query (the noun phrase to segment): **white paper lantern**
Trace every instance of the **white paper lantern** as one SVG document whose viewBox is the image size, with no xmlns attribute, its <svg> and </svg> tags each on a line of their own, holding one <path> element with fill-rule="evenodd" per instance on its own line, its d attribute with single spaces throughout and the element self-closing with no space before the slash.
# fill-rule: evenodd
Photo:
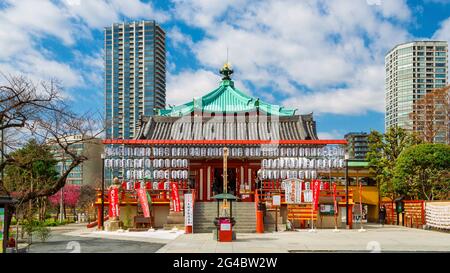
<svg viewBox="0 0 450 273">
<path fill-rule="evenodd" d="M 156 190 L 158 189 L 158 182 L 153 182 L 153 189 Z"/>
<path fill-rule="evenodd" d="M 262 180 L 266 180 L 267 178 L 267 169 L 266 171 L 265 169 L 261 171 L 261 178 Z"/>
<path fill-rule="evenodd" d="M 304 171 L 305 177 L 305 179 L 310 179 L 310 172 L 307 170 Z"/>
<path fill-rule="evenodd" d="M 300 171 L 298 171 L 298 175 L 299 179 L 304 179 L 304 171 L 302 170 Z"/>
<path fill-rule="evenodd" d="M 305 156 L 304 155 L 304 149 L 305 148 L 301 147 L 300 146 L 298 155 L 301 157 Z"/>
</svg>

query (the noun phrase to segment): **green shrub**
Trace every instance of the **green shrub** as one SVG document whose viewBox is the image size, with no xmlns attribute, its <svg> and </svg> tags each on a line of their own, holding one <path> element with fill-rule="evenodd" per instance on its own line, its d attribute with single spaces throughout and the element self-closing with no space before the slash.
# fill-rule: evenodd
<svg viewBox="0 0 450 273">
<path fill-rule="evenodd" d="M 46 242 L 51 236 L 51 229 L 47 227 L 42 224 L 36 227 L 35 228 L 34 233 L 41 241 L 42 242 Z"/>
</svg>

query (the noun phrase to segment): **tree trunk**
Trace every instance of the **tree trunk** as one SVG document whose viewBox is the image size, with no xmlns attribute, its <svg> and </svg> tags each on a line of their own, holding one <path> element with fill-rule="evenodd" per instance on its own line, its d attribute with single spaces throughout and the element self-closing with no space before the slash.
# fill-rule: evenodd
<svg viewBox="0 0 450 273">
<path fill-rule="evenodd" d="M 3 249 L 6 250 L 7 244 L 9 240 L 9 231 L 12 219 L 12 217 L 14 210 L 14 206 L 8 205 L 6 205 L 5 216 L 5 225 L 4 230 L 6 230 L 6 232 L 4 235 L 4 240 L 5 244 L 3 245 Z M 1 243 L 3 243 L 2 241 Z"/>
</svg>

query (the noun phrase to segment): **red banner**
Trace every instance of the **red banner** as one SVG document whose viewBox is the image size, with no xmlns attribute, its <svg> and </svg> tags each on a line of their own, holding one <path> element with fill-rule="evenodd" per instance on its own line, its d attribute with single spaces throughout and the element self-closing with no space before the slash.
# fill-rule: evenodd
<svg viewBox="0 0 450 273">
<path fill-rule="evenodd" d="M 120 213 L 119 208 L 119 195 L 118 197 L 119 191 L 117 187 L 111 187 L 109 191 L 109 216 L 110 218 L 119 217 Z"/>
<path fill-rule="evenodd" d="M 146 189 L 144 188 L 139 188 L 137 191 L 139 201 L 143 211 L 144 215 L 144 217 L 150 217 L 150 213 L 148 201 L 146 193 Z"/>
<path fill-rule="evenodd" d="M 333 194 L 334 206 L 334 210 L 335 216 L 338 212 L 337 201 L 337 192 L 336 183 L 333 183 L 332 188 L 333 186 Z"/>
<path fill-rule="evenodd" d="M 318 180 L 313 180 L 313 200 L 314 210 L 317 210 L 318 208 L 319 199 L 320 187 L 320 181 Z"/>
<path fill-rule="evenodd" d="M 178 191 L 178 187 L 177 183 L 171 183 L 172 196 L 173 208 L 174 211 L 177 212 L 181 211 L 180 204 L 179 194 Z"/>
</svg>

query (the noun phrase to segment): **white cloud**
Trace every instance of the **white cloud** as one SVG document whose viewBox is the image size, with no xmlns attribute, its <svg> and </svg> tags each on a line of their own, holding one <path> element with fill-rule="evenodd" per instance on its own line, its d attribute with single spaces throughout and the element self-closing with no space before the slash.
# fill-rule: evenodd
<svg viewBox="0 0 450 273">
<path fill-rule="evenodd" d="M 345 133 L 340 132 L 342 131 L 335 130 L 330 131 L 332 132 L 318 132 L 318 138 L 324 140 L 341 139 L 343 139 Z"/>
<path fill-rule="evenodd" d="M 102 88 L 103 63 L 101 49 L 96 53 L 83 53 L 74 49 L 78 43 L 89 41 L 92 37 L 92 30 L 98 30 L 129 17 L 136 19 L 146 18 L 156 19 L 159 23 L 168 20 L 169 16 L 165 13 L 155 9 L 152 3 L 145 3 L 138 0 L 123 1 L 119 0 L 61 0 L 57 1 L 47 0 L 5 0 L 0 6 L 0 58 L 0 71 L 9 74 L 24 74 L 35 80 L 43 80 L 58 79 L 67 88 L 86 86 L 98 88 Z M 42 40 L 50 37 L 55 39 L 67 49 L 67 57 L 73 54 L 75 58 L 71 63 L 58 60 L 54 53 L 43 46 Z"/>
<path fill-rule="evenodd" d="M 170 17 L 166 13 L 156 10 L 151 3 L 145 3 L 138 0 L 129 0 L 125 1 L 121 0 L 94 0 L 96 1 L 88 0 L 80 0 L 75 4 L 67 1 L 63 3 L 63 8 L 71 17 L 79 20 L 91 28 L 102 28 L 110 25 L 113 23 L 120 22 L 124 16 L 137 19 L 142 18 L 151 18 L 156 20 L 160 23 L 167 21 Z"/>
<path fill-rule="evenodd" d="M 240 6 L 223 4 L 213 1 L 195 1 L 188 4 L 184 1 L 174 1 L 178 18 L 184 19 L 186 23 L 201 28 L 206 34 L 204 38 L 194 43 L 191 48 L 201 65 L 211 69 L 220 67 L 225 59 L 227 46 L 230 52 L 230 60 L 236 69 L 235 78 L 245 81 L 249 81 L 258 89 L 269 87 L 282 97 L 288 97 L 283 101 L 286 106 L 298 107 L 300 110 L 341 114 L 359 114 L 370 110 L 384 112 L 384 54 L 395 45 L 411 37 L 402 25 L 410 19 L 411 13 L 404 1 L 383 1 L 380 6 L 372 6 L 363 1 L 301 1 L 285 0 L 283 1 L 246 1 L 245 5 Z"/>
<path fill-rule="evenodd" d="M 218 87 L 219 79 L 218 75 L 206 70 L 201 69 L 194 71 L 188 70 L 182 71 L 177 74 L 169 74 L 167 78 L 167 100 L 166 98 L 167 104 L 176 105 L 188 102 L 195 97 L 199 97 L 212 90 Z"/>
</svg>

